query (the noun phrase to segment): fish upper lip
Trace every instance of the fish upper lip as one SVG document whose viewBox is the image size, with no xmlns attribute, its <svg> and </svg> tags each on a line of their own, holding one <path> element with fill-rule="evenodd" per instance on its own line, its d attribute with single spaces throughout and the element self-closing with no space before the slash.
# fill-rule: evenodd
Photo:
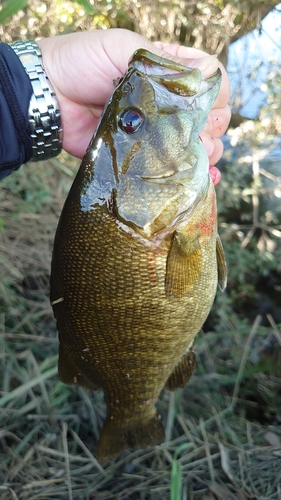
<svg viewBox="0 0 281 500">
<path fill-rule="evenodd" d="M 208 55 L 202 58 L 200 58 L 196 65 L 192 64 L 190 66 L 182 64 L 171 59 L 157 56 L 156 54 L 152 53 L 145 49 L 137 49 L 129 61 L 129 67 L 140 65 L 142 67 L 147 75 L 153 75 L 157 74 L 159 75 L 169 74 L 169 76 L 181 73 L 195 69 L 199 69 L 202 75 L 203 79 L 209 78 L 215 74 L 218 69 L 218 60 L 216 55 Z M 213 65 L 213 71 L 210 73 L 206 72 L 207 68 L 216 60 L 217 64 Z"/>
<path fill-rule="evenodd" d="M 171 60 L 160 58 L 144 49 L 139 49 L 133 55 L 129 63 L 130 67 L 145 75 L 155 89 L 157 94 L 157 86 L 165 88 L 168 93 L 168 101 L 171 95 L 182 97 L 182 104 L 179 106 L 185 109 L 193 105 L 194 99 L 199 98 L 210 90 L 217 82 L 220 78 L 221 72 L 218 67 L 214 73 L 207 76 L 203 75 L 199 68 L 184 66 Z M 205 69 L 203 64 L 203 70 Z"/>
</svg>

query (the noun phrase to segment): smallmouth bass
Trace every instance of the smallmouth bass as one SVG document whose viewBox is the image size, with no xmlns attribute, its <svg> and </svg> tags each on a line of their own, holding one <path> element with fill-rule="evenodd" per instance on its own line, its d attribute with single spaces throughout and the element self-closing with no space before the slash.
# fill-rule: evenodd
<svg viewBox="0 0 281 500">
<path fill-rule="evenodd" d="M 89 146 L 65 203 L 56 232 L 51 271 L 51 301 L 57 321 L 60 342 L 59 355 L 59 376 L 64 383 L 81 385 L 89 389 L 103 388 L 107 408 L 107 416 L 96 453 L 101 462 L 115 457 L 127 448 L 140 448 L 162 442 L 164 430 L 156 411 L 155 403 L 163 387 L 173 390 L 186 384 L 194 370 L 195 358 L 192 347 L 194 338 L 205 320 L 213 303 L 218 282 L 222 290 L 226 283 L 226 266 L 222 246 L 218 235 L 215 190 L 210 178 L 208 157 L 199 136 L 218 93 L 221 77 L 219 68 L 211 77 L 203 78 L 199 69 L 188 68 L 140 49 L 133 55 L 126 73 L 118 83 L 103 113 L 97 130 Z"/>
</svg>

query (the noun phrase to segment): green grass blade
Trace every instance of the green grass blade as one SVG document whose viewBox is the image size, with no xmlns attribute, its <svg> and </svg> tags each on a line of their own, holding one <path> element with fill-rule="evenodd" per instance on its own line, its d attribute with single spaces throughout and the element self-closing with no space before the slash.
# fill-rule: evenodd
<svg viewBox="0 0 281 500">
<path fill-rule="evenodd" d="M 0 24 L 2 24 L 9 19 L 20 10 L 26 7 L 28 0 L 7 0 L 2 4 L 2 8 L 0 12 Z"/>
<path fill-rule="evenodd" d="M 182 498 L 182 473 L 180 465 L 178 461 L 178 460 L 173 459 L 171 475 L 171 485 L 170 500 L 181 500 Z"/>
<path fill-rule="evenodd" d="M 30 389 L 48 379 L 57 374 L 57 367 L 53 367 L 45 372 L 23 384 L 0 398 L 0 407 L 1 407 L 5 406 L 8 402 L 15 398 L 22 396 L 24 394 Z"/>
<path fill-rule="evenodd" d="M 71 0 L 74 1 L 76 3 L 77 3 L 82 6 L 86 14 L 92 14 L 94 13 L 94 9 L 92 5 L 86 0 Z"/>
</svg>

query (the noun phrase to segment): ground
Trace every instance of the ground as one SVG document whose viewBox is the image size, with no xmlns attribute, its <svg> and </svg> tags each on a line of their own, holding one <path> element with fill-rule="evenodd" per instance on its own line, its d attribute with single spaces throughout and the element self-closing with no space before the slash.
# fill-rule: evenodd
<svg viewBox="0 0 281 500">
<path fill-rule="evenodd" d="M 278 270 L 270 270 L 254 277 L 248 260 L 251 249 L 246 249 L 248 254 L 234 254 L 237 238 L 229 235 L 229 227 L 225 220 L 220 229 L 230 269 L 230 286 L 224 294 L 219 291 L 211 314 L 196 340 L 197 369 L 187 387 L 174 393 L 163 391 L 158 406 L 166 431 L 166 441 L 157 447 L 134 452 L 128 451 L 121 457 L 103 467 L 95 460 L 94 450 L 106 412 L 101 390 L 91 393 L 79 388 L 66 386 L 58 380 L 57 371 L 58 342 L 55 323 L 49 303 L 49 275 L 52 244 L 60 211 L 77 167 L 76 161 L 65 156 L 43 164 L 27 165 L 1 183 L 0 250 L 0 423 L 0 498 L 4 500 L 87 500 L 124 499 L 165 500 L 193 499 L 198 500 L 233 499 L 281 500 L 281 439 L 280 416 L 281 390 L 280 365 L 281 339 L 278 300 L 274 308 L 262 310 L 266 298 L 272 302 L 272 286 L 267 293 L 263 281 L 274 274 L 273 289 L 280 286 Z M 255 292 L 258 282 L 263 299 L 259 299 Z M 246 303 L 253 296 L 256 305 Z M 245 280 L 245 267 L 249 270 Z"/>
</svg>

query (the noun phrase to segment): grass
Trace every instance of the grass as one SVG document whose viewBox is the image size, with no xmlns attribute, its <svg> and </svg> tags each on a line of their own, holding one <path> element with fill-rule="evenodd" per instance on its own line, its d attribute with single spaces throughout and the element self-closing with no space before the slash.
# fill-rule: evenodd
<svg viewBox="0 0 281 500">
<path fill-rule="evenodd" d="M 57 359 L 58 343 L 55 323 L 48 299 L 48 278 L 54 232 L 62 205 L 77 166 L 73 159 L 63 157 L 41 165 L 29 165 L 1 183 L 0 247 L 0 500 L 160 500 L 199 500 L 234 499 L 281 500 L 281 429 L 280 425 L 281 389 L 280 366 L 281 340 L 280 325 L 276 325 L 271 315 L 266 325 L 259 315 L 251 321 L 235 312 L 231 296 L 219 292 L 213 311 L 212 329 L 207 327 L 197 337 L 197 367 L 195 375 L 185 389 L 170 393 L 164 390 L 157 405 L 167 432 L 165 442 L 153 448 L 130 452 L 103 467 L 95 459 L 94 450 L 105 414 L 102 391 L 92 393 L 62 384 L 57 378 Z M 244 288 L 240 272 L 239 290 Z"/>
</svg>

